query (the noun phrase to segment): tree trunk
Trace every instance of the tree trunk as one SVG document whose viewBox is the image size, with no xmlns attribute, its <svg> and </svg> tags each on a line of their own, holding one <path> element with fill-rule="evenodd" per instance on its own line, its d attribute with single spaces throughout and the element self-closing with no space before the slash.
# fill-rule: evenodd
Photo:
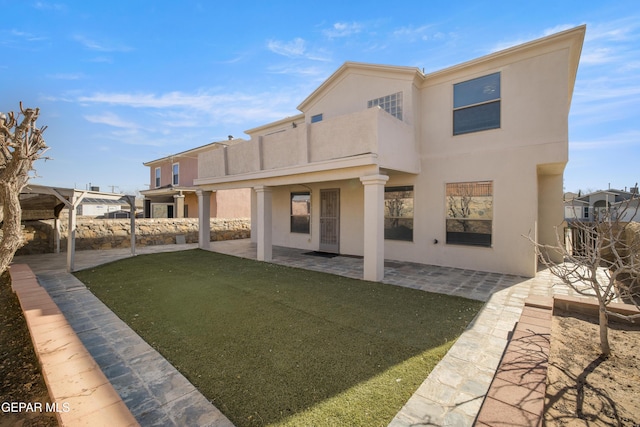
<svg viewBox="0 0 640 427">
<path fill-rule="evenodd" d="M 22 187 L 16 188 L 19 184 L 12 180 L 8 182 L 0 182 L 0 197 L 4 213 L 2 225 L 2 238 L 0 244 L 0 272 L 4 272 L 11 262 L 15 253 L 23 245 L 23 238 L 21 226 L 21 209 L 19 199 L 19 195 Z"/>
<path fill-rule="evenodd" d="M 23 245 L 23 238 L 21 224 L 22 213 L 20 203 L 20 193 L 29 180 L 29 173 L 32 169 L 33 162 L 37 160 L 47 147 L 41 133 L 47 128 L 36 129 L 36 123 L 39 113 L 39 109 L 25 109 L 20 102 L 20 113 L 23 117 L 19 125 L 13 112 L 6 114 L 0 112 L 0 195 L 2 230 L 0 237 L 0 273 L 4 273 L 13 259 L 14 253 Z"/>
<path fill-rule="evenodd" d="M 606 307 L 601 300 L 599 306 L 599 325 L 600 341 L 600 345 L 602 356 L 608 357 L 611 352 L 608 336 L 608 317 L 606 311 Z"/>
</svg>

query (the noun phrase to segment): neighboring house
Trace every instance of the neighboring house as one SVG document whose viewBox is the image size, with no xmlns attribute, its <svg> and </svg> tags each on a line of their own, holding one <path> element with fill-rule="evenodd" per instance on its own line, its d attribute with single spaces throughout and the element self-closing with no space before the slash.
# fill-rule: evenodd
<svg viewBox="0 0 640 427">
<path fill-rule="evenodd" d="M 569 223 L 573 220 L 579 220 L 585 222 L 591 222 L 597 219 L 599 213 L 610 208 L 614 219 L 618 219 L 623 222 L 640 221 L 640 212 L 635 208 L 638 204 L 638 187 L 632 187 L 630 191 L 613 189 L 596 191 L 585 195 L 566 194 L 564 204 L 565 218 Z M 637 199 L 628 203 L 628 200 L 635 197 Z"/>
<path fill-rule="evenodd" d="M 227 141 L 212 143 L 155 160 L 144 163 L 150 170 L 150 189 L 141 192 L 144 197 L 144 218 L 198 218 L 198 202 L 197 189 L 193 184 L 198 172 L 198 155 L 203 152 L 220 150 L 224 147 L 247 141 L 240 139 L 231 139 Z M 209 201 L 209 207 L 210 217 L 229 218 L 250 218 L 250 189 L 219 190 Z"/>
<path fill-rule="evenodd" d="M 273 245 L 362 256 L 365 280 L 382 280 L 385 259 L 532 276 L 537 272 L 536 250 L 525 236 L 529 235 L 541 243 L 555 243 L 554 226 L 563 223 L 563 172 L 568 159 L 568 115 L 586 27 L 581 26 L 426 75 L 417 68 L 346 62 L 298 106 L 301 114 L 246 131 L 251 140 L 198 153 L 198 178 L 194 181 L 204 201 L 217 191 L 252 187 L 252 238 L 257 244 L 257 259 L 271 261 Z M 208 247 L 208 220 L 200 216 L 201 247 Z"/>
<path fill-rule="evenodd" d="M 78 216 L 92 216 L 90 217 L 107 216 L 109 213 L 121 211 L 129 212 L 125 210 L 128 206 L 117 201 L 115 201 L 98 197 L 85 197 L 78 207 L 76 212 Z"/>
</svg>

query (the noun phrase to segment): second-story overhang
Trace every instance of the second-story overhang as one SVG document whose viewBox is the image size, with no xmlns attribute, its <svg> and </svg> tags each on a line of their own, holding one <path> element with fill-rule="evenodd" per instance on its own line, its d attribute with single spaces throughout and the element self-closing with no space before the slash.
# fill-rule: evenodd
<svg viewBox="0 0 640 427">
<path fill-rule="evenodd" d="M 378 171 L 384 170 L 415 174 L 420 173 L 420 157 L 413 126 L 406 124 L 378 108 L 373 108 L 336 117 L 312 124 L 303 123 L 272 134 L 259 136 L 247 142 L 200 154 L 198 160 L 198 179 L 194 180 L 194 185 L 229 184 L 235 182 L 245 182 L 283 177 L 299 177 L 306 174 L 343 177 L 362 169 Z"/>
</svg>

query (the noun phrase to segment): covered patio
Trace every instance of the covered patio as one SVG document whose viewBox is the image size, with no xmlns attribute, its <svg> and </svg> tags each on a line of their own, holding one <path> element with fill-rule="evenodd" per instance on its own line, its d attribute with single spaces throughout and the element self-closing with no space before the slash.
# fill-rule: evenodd
<svg viewBox="0 0 640 427">
<path fill-rule="evenodd" d="M 55 253 L 60 253 L 60 217 L 63 210 L 68 209 L 68 230 L 66 254 L 66 266 L 67 272 L 73 272 L 75 268 L 75 237 L 77 214 L 77 209 L 84 200 L 90 200 L 94 203 L 108 204 L 128 204 L 130 208 L 130 227 L 131 243 L 130 254 L 135 256 L 135 196 L 112 193 L 36 185 L 27 185 L 20 193 L 20 203 L 22 210 L 22 220 L 41 220 L 54 219 L 54 243 Z"/>
</svg>

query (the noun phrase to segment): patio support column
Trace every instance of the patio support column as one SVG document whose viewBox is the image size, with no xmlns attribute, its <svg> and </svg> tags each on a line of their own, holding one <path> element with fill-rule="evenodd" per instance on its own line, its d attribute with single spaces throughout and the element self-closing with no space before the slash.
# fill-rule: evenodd
<svg viewBox="0 0 640 427">
<path fill-rule="evenodd" d="M 60 220 L 58 217 L 54 218 L 54 252 L 56 253 L 60 253 Z"/>
<path fill-rule="evenodd" d="M 272 192 L 271 188 L 264 186 L 259 186 L 254 188 L 257 196 L 257 228 L 256 232 L 257 242 L 257 259 L 260 261 L 272 261 Z"/>
<path fill-rule="evenodd" d="M 184 204 L 185 196 L 181 193 L 177 195 L 172 196 L 174 197 L 174 202 L 175 210 L 174 214 L 175 218 L 184 218 Z"/>
<path fill-rule="evenodd" d="M 135 225 L 136 211 L 136 201 L 135 196 L 130 195 L 125 197 L 130 207 L 130 237 L 131 255 L 134 256 L 136 255 L 136 229 Z"/>
<path fill-rule="evenodd" d="M 251 243 L 257 243 L 257 233 L 256 229 L 257 225 L 257 192 L 252 190 L 250 198 L 251 208 L 251 226 L 250 239 Z"/>
<path fill-rule="evenodd" d="M 380 281 L 384 278 L 384 187 L 389 178 L 387 175 L 372 175 L 368 176 L 359 177 L 364 187 L 364 260 L 363 277 L 365 280 Z"/>
<path fill-rule="evenodd" d="M 68 207 L 69 211 L 68 221 L 67 244 L 67 272 L 70 273 L 74 271 L 75 253 L 75 246 L 76 224 L 76 203 L 75 192 L 71 197 L 70 202 L 71 206 Z"/>
<path fill-rule="evenodd" d="M 198 234 L 198 238 L 199 248 L 204 249 L 209 249 L 211 237 L 210 233 L 211 231 L 210 217 L 211 211 L 211 191 L 197 190 L 198 204 L 198 217 L 199 221 Z"/>
</svg>

